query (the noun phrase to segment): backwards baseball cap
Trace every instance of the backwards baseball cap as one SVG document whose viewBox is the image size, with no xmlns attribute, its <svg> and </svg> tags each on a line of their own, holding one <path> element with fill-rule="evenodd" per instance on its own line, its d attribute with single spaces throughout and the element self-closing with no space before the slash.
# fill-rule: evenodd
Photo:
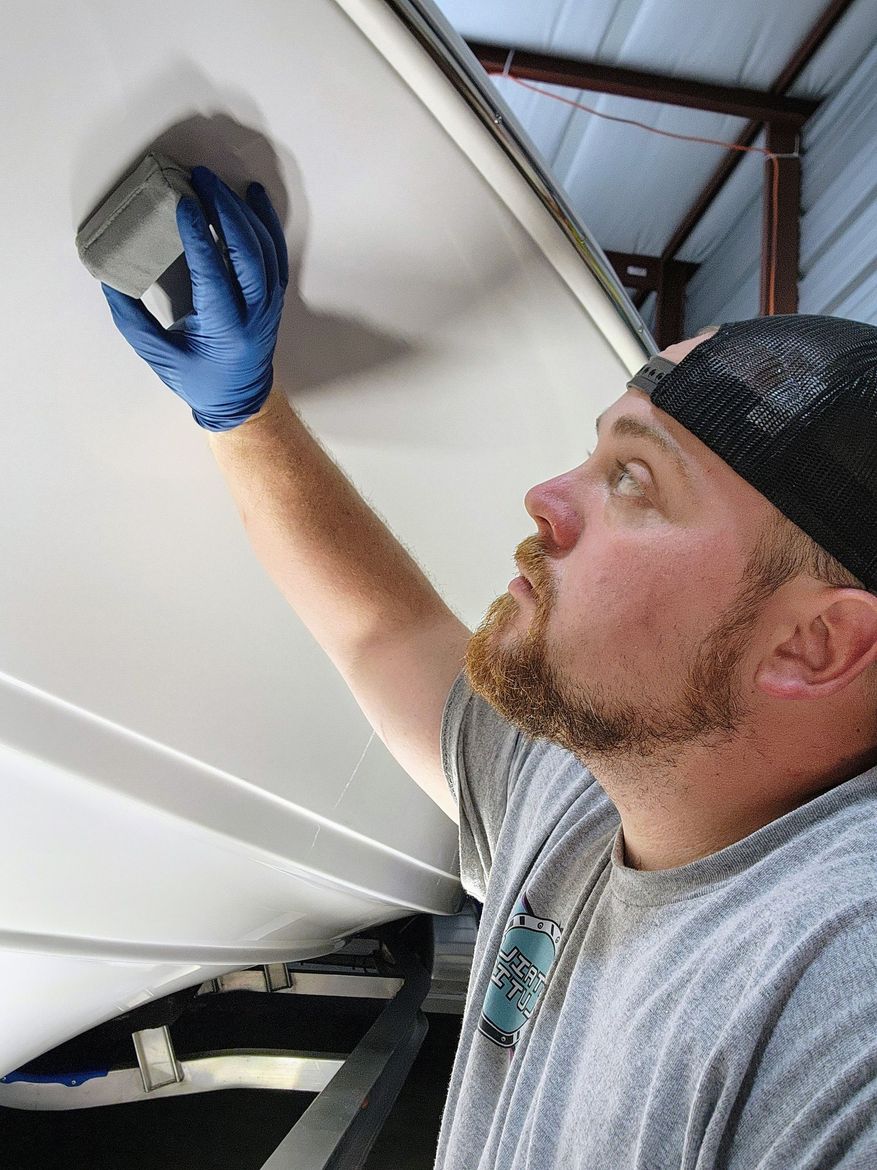
<svg viewBox="0 0 877 1170">
<path fill-rule="evenodd" d="M 648 394 L 652 402 L 702 441 L 794 523 L 872 590 L 877 592 L 877 327 L 851 320 L 815 315 L 780 315 L 725 324 L 677 363 L 655 356 L 627 384 Z"/>
</svg>

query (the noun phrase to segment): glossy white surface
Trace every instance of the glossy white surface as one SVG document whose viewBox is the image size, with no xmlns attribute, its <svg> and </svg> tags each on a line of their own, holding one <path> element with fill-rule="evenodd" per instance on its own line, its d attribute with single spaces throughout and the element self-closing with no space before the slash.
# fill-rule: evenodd
<svg viewBox="0 0 877 1170">
<path fill-rule="evenodd" d="M 5 6 L 0 60 L 7 82 L 6 147 L 19 162 L 0 176 L 4 267 L 0 307 L 5 387 L 0 470 L 4 559 L 0 582 L 0 1073 L 122 1009 L 247 963 L 321 953 L 358 928 L 417 909 L 450 912 L 458 897 L 455 829 L 374 739 L 354 700 L 253 556 L 202 431 L 115 331 L 98 286 L 77 261 L 76 227 L 124 170 L 154 144 L 186 164 L 208 163 L 233 183 L 259 177 L 281 208 L 300 286 L 290 292 L 277 357 L 277 377 L 302 413 L 466 621 L 474 625 L 508 578 L 514 546 L 532 529 L 521 502 L 531 483 L 582 460 L 596 413 L 617 395 L 642 356 L 578 257 L 489 136 L 378 0 L 312 0 L 134 5 L 95 1 L 45 10 L 16 0 Z"/>
</svg>

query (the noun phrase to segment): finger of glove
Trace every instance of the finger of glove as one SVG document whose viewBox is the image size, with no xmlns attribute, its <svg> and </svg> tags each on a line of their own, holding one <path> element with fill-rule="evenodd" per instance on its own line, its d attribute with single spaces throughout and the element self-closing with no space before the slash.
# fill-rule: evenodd
<svg viewBox="0 0 877 1170">
<path fill-rule="evenodd" d="M 250 183 L 247 192 L 247 202 L 267 229 L 273 242 L 277 261 L 280 284 L 285 290 L 289 280 L 288 252 L 282 225 L 265 188 L 260 183 Z"/>
<path fill-rule="evenodd" d="M 258 239 L 262 252 L 266 278 L 266 289 L 269 299 L 279 283 L 279 269 L 275 246 L 272 238 L 268 230 L 251 206 L 236 193 L 231 192 L 242 212 L 246 216 Z"/>
<path fill-rule="evenodd" d="M 212 172 L 197 166 L 192 172 L 192 182 L 214 226 L 226 245 L 230 262 L 245 302 L 249 307 L 256 307 L 264 301 L 267 293 L 265 266 L 260 242 L 249 220 L 232 191 Z"/>
<path fill-rule="evenodd" d="M 140 300 L 123 293 L 101 282 L 101 288 L 109 305 L 115 325 L 132 346 L 139 352 L 148 344 L 150 352 L 157 352 L 165 345 L 170 346 L 163 327 Z"/>
<path fill-rule="evenodd" d="M 238 318 L 232 281 L 218 247 L 211 234 L 204 212 L 195 199 L 184 197 L 178 201 L 176 212 L 177 223 L 191 277 L 193 307 L 203 326 L 224 327 Z"/>
</svg>

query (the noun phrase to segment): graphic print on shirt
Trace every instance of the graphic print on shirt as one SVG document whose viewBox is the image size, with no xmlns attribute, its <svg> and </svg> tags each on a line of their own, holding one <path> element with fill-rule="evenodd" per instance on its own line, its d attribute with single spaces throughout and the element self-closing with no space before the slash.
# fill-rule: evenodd
<svg viewBox="0 0 877 1170">
<path fill-rule="evenodd" d="M 506 925 L 503 939 L 486 995 L 478 1028 L 483 1035 L 502 1048 L 514 1048 L 524 1025 L 530 1017 L 545 984 L 563 929 L 554 921 L 534 915 L 527 899 L 526 893 L 522 893 Z"/>
</svg>

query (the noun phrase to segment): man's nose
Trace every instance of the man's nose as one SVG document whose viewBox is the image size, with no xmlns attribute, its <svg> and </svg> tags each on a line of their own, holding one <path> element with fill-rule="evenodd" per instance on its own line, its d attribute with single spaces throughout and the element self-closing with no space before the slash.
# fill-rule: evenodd
<svg viewBox="0 0 877 1170">
<path fill-rule="evenodd" d="M 552 546 L 558 551 L 565 551 L 573 547 L 577 540 L 582 526 L 582 518 L 575 504 L 574 480 L 577 471 L 571 471 L 532 487 L 527 493 L 524 500 L 526 509 L 537 525 L 539 535 L 548 549 Z"/>
</svg>

